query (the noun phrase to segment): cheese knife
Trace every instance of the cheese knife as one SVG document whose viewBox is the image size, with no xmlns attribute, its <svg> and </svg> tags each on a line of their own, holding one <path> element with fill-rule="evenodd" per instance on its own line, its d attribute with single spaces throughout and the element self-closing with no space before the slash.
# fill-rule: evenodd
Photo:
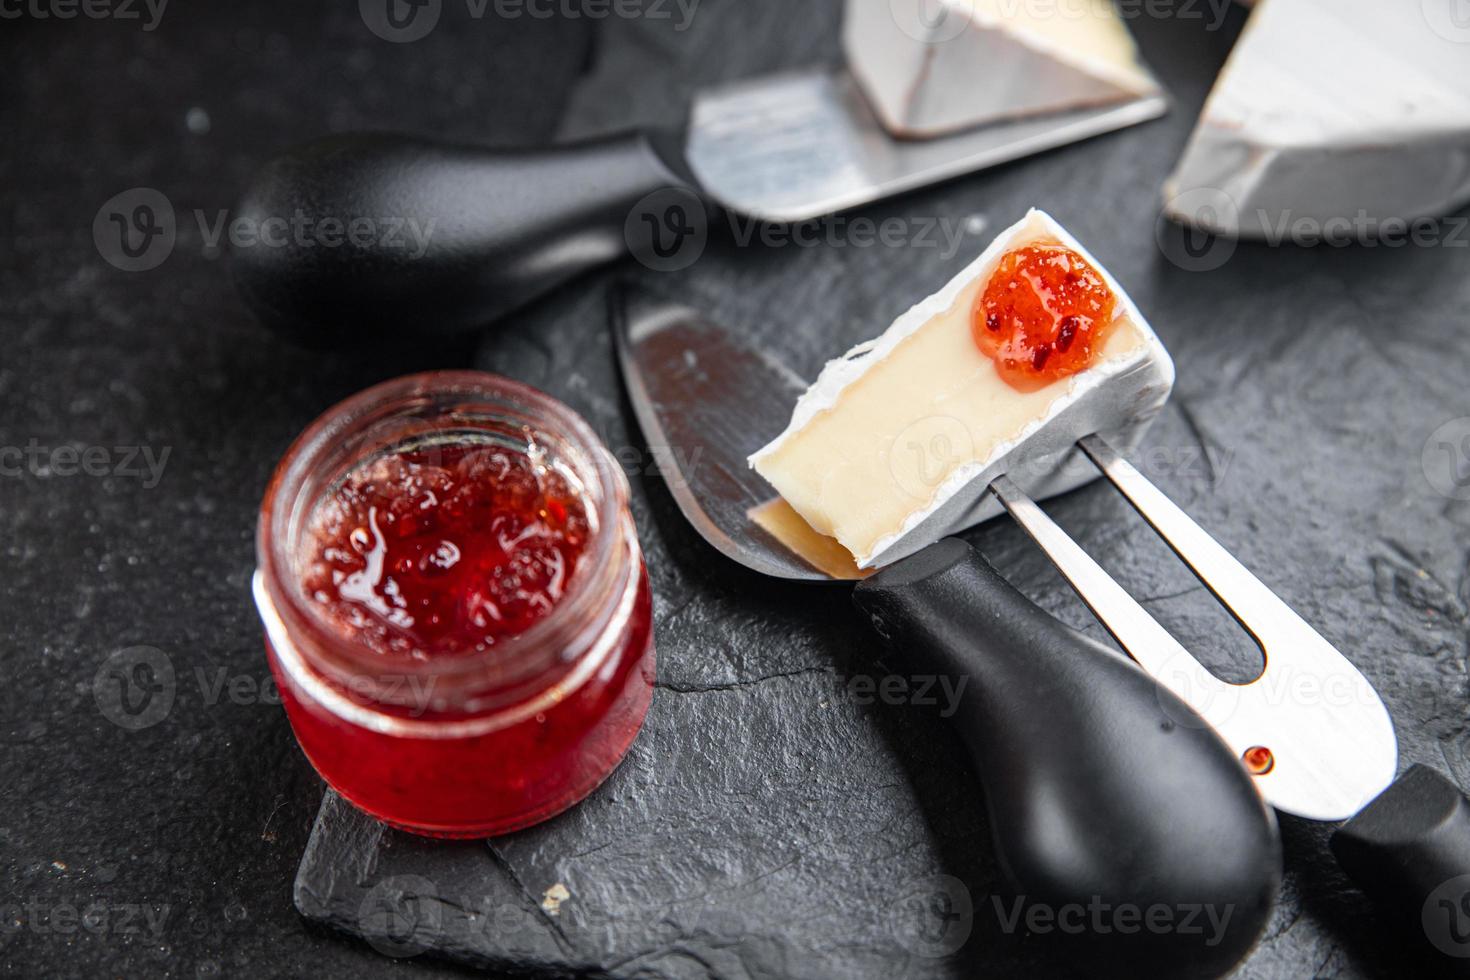
<svg viewBox="0 0 1470 980">
<path fill-rule="evenodd" d="M 1265 801 L 1314 820 L 1349 820 L 1332 837 L 1332 851 L 1355 883 L 1397 914 L 1423 914 L 1424 935 L 1442 950 L 1456 931 L 1433 924 L 1470 913 L 1470 805 L 1455 784 L 1422 765 L 1393 780 L 1398 748 L 1387 712 L 1367 681 L 1353 666 L 1171 502 L 1099 440 L 1088 438 L 1082 449 L 1265 647 L 1268 670 L 1251 685 L 1228 685 L 1215 679 L 1034 504 L 1003 477 L 992 490 L 1044 549 L 1123 648 L 1144 668 L 1062 624 L 1018 593 L 975 550 L 948 538 L 859 582 L 854 601 L 905 665 L 974 679 L 955 719 L 986 793 L 996 851 L 1013 886 L 1024 893 L 1172 896 L 1209 892 L 1244 915 L 1228 949 L 1190 961 L 1204 969 L 1227 968 L 1254 943 L 1279 882 L 1279 839 Z M 711 546 L 754 571 L 798 582 L 832 581 L 831 574 L 799 557 L 755 520 L 771 490 L 744 460 L 784 426 L 806 383 L 772 354 L 745 345 L 689 307 L 623 286 L 610 295 L 610 319 L 628 397 L 647 440 L 659 449 L 665 480 L 682 513 Z M 1272 783 L 1281 754 L 1290 781 Z M 1303 677 L 1328 684 L 1304 693 Z"/>
<path fill-rule="evenodd" d="M 473 332 L 577 275 L 629 253 L 648 256 L 693 232 L 708 233 L 706 209 L 774 222 L 801 222 L 1151 119 L 1166 111 L 1166 97 L 1155 93 L 1112 104 L 1027 117 L 931 139 L 896 140 L 884 130 L 847 68 L 788 72 L 697 92 L 685 127 L 679 130 L 637 131 L 534 150 L 508 150 L 375 133 L 337 135 L 286 150 L 258 171 L 237 205 L 234 220 L 259 232 L 255 240 L 231 248 L 232 273 L 242 297 L 262 321 L 305 343 L 319 346 L 389 336 L 455 335 Z"/>
</svg>

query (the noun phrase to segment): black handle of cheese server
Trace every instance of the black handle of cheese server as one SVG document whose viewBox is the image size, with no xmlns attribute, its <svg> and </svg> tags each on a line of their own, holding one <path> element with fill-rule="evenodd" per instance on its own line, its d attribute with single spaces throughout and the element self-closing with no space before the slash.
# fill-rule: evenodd
<svg viewBox="0 0 1470 980">
<path fill-rule="evenodd" d="M 636 132 L 541 150 L 498 150 L 383 134 L 340 135 L 293 148 L 263 166 L 244 193 L 232 218 L 231 267 L 240 294 L 263 321 L 311 347 L 470 333 L 594 267 L 648 247 L 655 259 L 697 218 L 684 212 L 700 205 L 684 167 L 677 134 Z"/>
<path fill-rule="evenodd" d="M 1003 872 L 1018 895 L 1055 913 L 1067 906 L 1105 909 L 1100 918 L 1085 914 L 1083 943 L 1104 950 L 1093 965 L 1148 975 L 1219 976 L 1246 955 L 1263 928 L 1280 882 L 1280 840 L 1275 820 L 1232 751 L 1199 716 L 1125 657 L 1059 622 L 1012 587 L 980 554 L 958 539 L 946 539 L 860 582 L 854 600 L 893 651 L 889 664 L 950 677 L 963 694 L 956 720 L 985 792 L 992 833 Z M 1115 928 L 1134 915 L 1134 929 Z"/>
<path fill-rule="evenodd" d="M 1455 784 L 1432 768 L 1415 764 L 1331 836 L 1331 848 L 1339 864 L 1354 882 L 1411 933 L 1418 933 L 1429 943 L 1424 948 L 1449 975 L 1470 976 L 1470 802 Z"/>
</svg>

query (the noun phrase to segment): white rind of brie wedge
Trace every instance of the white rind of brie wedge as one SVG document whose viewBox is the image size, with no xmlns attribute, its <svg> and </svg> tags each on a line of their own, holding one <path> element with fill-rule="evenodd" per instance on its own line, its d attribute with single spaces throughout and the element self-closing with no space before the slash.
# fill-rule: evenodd
<svg viewBox="0 0 1470 980">
<path fill-rule="evenodd" d="M 998 514 L 1001 509 L 986 487 L 1003 473 L 1038 500 L 1078 487 L 1099 475 L 1074 444 L 1083 436 L 1097 432 L 1121 452 L 1133 450 L 1169 395 L 1175 375 L 1171 358 L 1123 289 L 1099 263 L 1049 215 L 1033 209 L 1023 219 L 1000 234 L 983 254 L 941 289 L 898 318 L 883 334 L 830 362 L 796 405 L 789 427 L 748 461 L 813 529 L 836 539 L 863 569 L 893 562 L 957 531 Z M 970 310 L 1006 252 L 1034 243 L 1055 243 L 1077 251 L 1097 270 L 1116 297 L 1116 323 L 1097 363 L 1084 371 L 1026 394 L 1002 380 L 992 359 L 973 343 Z"/>
<path fill-rule="evenodd" d="M 1309 219 L 1314 235 L 1348 233 L 1361 220 L 1370 234 L 1386 229 L 1383 224 L 1445 214 L 1470 199 L 1470 23 L 1453 19 L 1460 0 L 1262 0 L 1254 9 L 1205 104 L 1204 111 L 1175 171 L 1164 185 L 1165 211 L 1177 221 L 1230 236 L 1290 240 L 1292 223 Z M 1336 231 L 1326 223 L 1355 223 Z"/>
<path fill-rule="evenodd" d="M 887 131 L 899 137 L 928 137 L 1033 114 L 1102 105 L 1159 93 L 1159 86 L 1140 61 L 1134 41 L 1110 0 L 1071 0 L 1067 3 L 1029 3 L 1024 0 L 903 0 L 847 0 L 842 39 L 848 64 Z"/>
</svg>

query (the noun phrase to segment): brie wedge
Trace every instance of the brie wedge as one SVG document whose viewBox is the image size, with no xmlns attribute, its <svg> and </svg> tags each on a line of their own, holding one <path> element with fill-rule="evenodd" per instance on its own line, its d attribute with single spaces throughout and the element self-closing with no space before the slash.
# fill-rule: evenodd
<svg viewBox="0 0 1470 980">
<path fill-rule="evenodd" d="M 827 364 L 817 381 L 797 402 L 789 428 L 750 458 L 750 463 L 815 531 L 836 539 L 863 569 L 900 559 L 949 534 L 1000 513 L 1000 504 L 985 491 L 994 478 L 1005 473 L 1035 498 L 1066 492 L 1096 477 L 1097 472 L 1074 445 L 1080 437 L 1097 432 L 1121 452 L 1133 449 L 1171 391 L 1174 374 L 1170 356 L 1121 287 L 1060 225 L 1043 212 L 1032 210 L 1019 222 L 1002 232 L 980 257 L 935 294 L 900 316 L 883 334 Z M 1097 270 L 1116 298 L 1114 326 L 1096 362 L 1080 372 L 1024 394 L 1007 384 L 971 336 L 971 310 L 1006 252 L 1031 244 L 1059 244 L 1075 251 Z"/>
<path fill-rule="evenodd" d="M 847 0 L 842 39 L 848 64 L 886 129 L 900 137 L 934 136 L 999 120 L 1123 101 L 1161 91 L 1139 59 L 1133 40 L 1110 0 L 1076 0 L 1064 4 L 1015 2 L 1011 0 L 942 0 L 920 3 L 885 0 Z"/>
<path fill-rule="evenodd" d="M 1368 236 L 1414 218 L 1442 215 L 1470 199 L 1470 21 L 1454 19 L 1458 0 L 1265 0 L 1257 4 L 1213 89 L 1181 161 L 1163 189 L 1167 213 L 1176 220 L 1218 233 L 1251 238 L 1289 239 L 1299 221 L 1312 237 L 1348 234 L 1361 223 Z"/>
</svg>

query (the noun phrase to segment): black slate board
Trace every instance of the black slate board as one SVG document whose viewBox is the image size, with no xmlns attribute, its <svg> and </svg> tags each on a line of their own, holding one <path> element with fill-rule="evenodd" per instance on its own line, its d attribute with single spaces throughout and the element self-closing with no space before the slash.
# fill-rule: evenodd
<svg viewBox="0 0 1470 980">
<path fill-rule="evenodd" d="M 655 588 L 660 684 L 646 728 L 627 761 L 588 802 L 547 824 L 484 844 L 442 846 L 380 828 L 333 797 L 325 801 L 296 883 L 301 912 L 408 954 L 426 950 L 483 967 L 632 977 L 953 977 L 1051 972 L 1045 936 L 1006 935 L 991 899 L 997 880 L 976 783 L 934 707 L 859 703 L 849 680 L 883 674 L 878 644 L 855 623 L 844 588 L 791 588 L 750 575 L 716 555 L 686 526 L 655 473 L 637 472 L 634 506 Z M 716 221 L 706 253 L 686 271 L 642 277 L 700 306 L 811 377 L 829 355 L 877 332 L 913 300 L 937 287 L 1030 204 L 1052 211 L 1125 283 L 1175 356 L 1180 375 L 1174 398 L 1138 457 L 1150 475 L 1365 670 L 1396 717 L 1403 762 L 1426 761 L 1470 782 L 1465 695 L 1470 504 L 1436 494 L 1422 473 L 1421 452 L 1435 427 L 1470 411 L 1466 390 L 1470 255 L 1464 247 L 1274 248 L 1247 244 L 1200 272 L 1172 228 L 1158 226 L 1159 191 L 1243 17 L 1235 10 L 1220 31 L 1196 20 L 1134 18 L 1133 31 L 1177 102 L 1166 119 L 862 209 L 855 215 L 972 223 L 958 251 L 839 244 L 812 248 L 745 245 Z M 836 62 L 837 5 L 704 1 L 687 32 L 652 22 L 609 21 L 562 129 L 568 134 L 678 119 L 694 86 L 798 64 Z M 1280 908 L 1241 977 L 1394 976 L 1414 959 L 1332 865 L 1322 826 L 1284 817 L 1287 877 Z M 612 366 L 600 291 L 604 276 L 571 286 L 483 345 L 474 363 L 542 385 L 587 415 L 612 448 L 643 448 Z M 1117 497 L 1096 484 L 1050 504 L 1049 510 L 1192 648 L 1226 676 L 1249 676 L 1254 648 Z M 997 520 L 969 535 L 1023 590 L 1073 625 L 1100 631 L 1018 530 Z M 558 883 L 569 893 L 554 915 L 538 906 Z"/>
</svg>

